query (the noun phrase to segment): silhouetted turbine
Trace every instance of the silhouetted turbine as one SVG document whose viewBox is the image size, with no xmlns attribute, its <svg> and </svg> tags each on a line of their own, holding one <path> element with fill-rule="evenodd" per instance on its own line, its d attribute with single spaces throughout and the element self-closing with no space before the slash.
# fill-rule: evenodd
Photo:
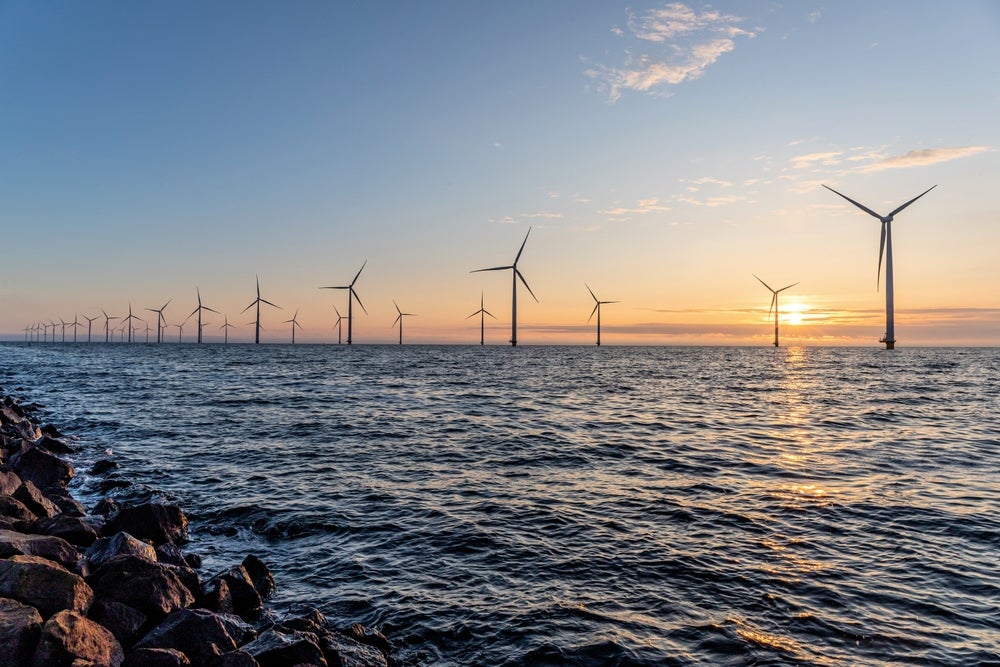
<svg viewBox="0 0 1000 667">
<path fill-rule="evenodd" d="M 354 286 L 366 264 L 366 259 L 362 266 L 357 273 L 354 278 L 348 285 L 342 286 L 332 286 L 322 287 L 319 289 L 341 289 L 348 290 L 349 297 L 348 302 L 348 329 L 347 344 L 352 345 L 352 332 L 353 314 L 352 303 L 353 299 L 357 299 L 364 312 L 367 314 L 367 312 L 355 290 Z"/>
<path fill-rule="evenodd" d="M 402 345 L 403 317 L 406 316 L 413 316 L 416 314 L 410 313 L 405 313 L 401 311 L 398 305 L 394 300 L 393 302 L 398 314 L 396 319 L 393 324 L 394 326 L 398 321 L 399 327 L 399 344 Z"/>
<path fill-rule="evenodd" d="M 620 303 L 617 301 L 600 301 L 586 283 L 584 283 L 595 302 L 595 306 L 590 315 L 587 322 L 590 323 L 596 312 L 597 318 L 597 336 L 596 345 L 601 346 L 601 306 L 604 304 Z"/>
<path fill-rule="evenodd" d="M 778 294 L 783 291 L 800 283 L 797 282 L 776 290 L 773 289 L 755 274 L 751 274 L 772 293 L 772 298 L 768 314 L 769 317 L 772 308 L 774 312 L 774 346 L 779 348 L 779 338 L 778 334 L 779 322 L 778 299 Z"/>
<path fill-rule="evenodd" d="M 102 312 L 105 318 L 105 323 L 106 343 L 110 343 L 109 330 L 109 324 L 110 320 L 115 319 L 115 320 L 119 319 L 119 316 L 109 316 L 102 307 Z"/>
<path fill-rule="evenodd" d="M 228 315 L 224 315 L 225 320 L 224 324 L 220 326 L 220 329 L 224 330 L 224 344 L 228 344 L 228 328 L 233 328 L 231 327 L 235 326 L 228 323 Z"/>
<path fill-rule="evenodd" d="M 197 321 L 198 329 L 197 342 L 202 344 L 202 311 L 205 310 L 218 314 L 219 312 L 209 307 L 203 306 L 200 297 L 200 289 L 196 287 L 198 303 L 196 309 L 187 317 L 189 318 L 197 313 L 198 316 Z"/>
<path fill-rule="evenodd" d="M 260 322 L 260 304 L 264 303 L 276 308 L 281 309 L 281 307 L 261 298 L 260 294 L 259 277 L 255 276 L 256 282 L 257 295 L 256 299 L 247 306 L 241 313 L 247 311 L 252 307 L 256 306 L 255 333 L 255 344 L 259 344 L 261 327 Z"/>
<path fill-rule="evenodd" d="M 484 345 L 485 335 L 485 315 L 489 315 L 491 318 L 496 319 L 492 314 L 485 310 L 484 303 L 484 294 L 481 294 L 481 305 L 480 309 L 466 317 L 465 319 L 469 319 L 477 315 L 481 315 L 481 346 Z"/>
<path fill-rule="evenodd" d="M 510 341 L 513 347 L 517 345 L 517 282 L 519 278 L 533 298 L 538 301 L 523 276 L 517 268 L 517 263 L 522 253 L 531 229 L 530 227 L 512 264 L 507 266 L 500 266 L 470 271 L 473 272 L 496 271 L 512 269 L 512 332 Z"/>
<path fill-rule="evenodd" d="M 165 329 L 167 325 L 163 312 L 172 300 L 173 299 L 169 299 L 160 309 L 148 308 L 145 309 L 151 312 L 157 313 L 157 343 L 159 344 L 163 342 L 163 329 Z"/>
<path fill-rule="evenodd" d="M 338 345 L 342 344 L 342 324 L 343 316 L 340 314 L 338 309 L 334 306 L 335 311 L 338 317 L 335 323 L 338 333 Z"/>
<path fill-rule="evenodd" d="M 124 326 L 128 328 L 128 342 L 131 343 L 133 330 L 131 323 L 132 320 L 137 320 L 142 321 L 142 319 L 134 316 L 132 312 L 131 303 L 129 303 L 128 314 L 126 318 L 123 318 L 123 322 Z"/>
<path fill-rule="evenodd" d="M 92 318 L 85 315 L 83 316 L 88 322 L 88 344 L 92 343 L 91 342 L 92 324 L 99 316 L 96 316 Z"/>
<path fill-rule="evenodd" d="M 301 325 L 297 321 L 297 314 L 298 310 L 296 310 L 294 316 L 289 320 L 283 321 L 283 323 L 291 323 L 291 340 L 292 344 L 295 344 L 295 331 L 296 327 L 301 329 Z"/>
</svg>

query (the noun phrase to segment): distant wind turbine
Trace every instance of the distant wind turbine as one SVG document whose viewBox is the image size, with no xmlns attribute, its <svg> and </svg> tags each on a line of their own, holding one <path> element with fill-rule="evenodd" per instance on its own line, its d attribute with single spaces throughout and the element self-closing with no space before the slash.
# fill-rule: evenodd
<svg viewBox="0 0 1000 667">
<path fill-rule="evenodd" d="M 179 332 L 178 343 L 182 343 L 183 332 L 183 328 L 187 321 L 186 320 L 178 324 L 173 324 L 168 326 L 174 326 L 178 328 Z"/>
<path fill-rule="evenodd" d="M 198 316 L 197 321 L 198 329 L 197 340 L 198 344 L 202 343 L 202 311 L 208 310 L 207 311 L 219 314 L 218 311 L 204 305 L 203 307 L 200 296 L 200 289 L 196 287 L 198 303 L 198 305 L 192 313 L 187 317 L 189 318 L 197 313 Z"/>
<path fill-rule="evenodd" d="M 163 342 L 163 331 L 167 325 L 163 312 L 172 300 L 172 297 L 162 306 L 158 309 L 152 308 L 146 308 L 147 311 L 157 313 L 157 342 L 158 344 Z"/>
<path fill-rule="evenodd" d="M 62 335 L 61 342 L 64 343 L 66 342 L 65 339 L 66 326 L 69 324 L 61 318 L 60 317 L 60 322 L 62 326 Z"/>
<path fill-rule="evenodd" d="M 133 330 L 132 323 L 131 325 L 132 320 L 144 321 L 138 317 L 133 315 L 132 310 L 131 303 L 129 303 L 128 312 L 127 317 L 123 318 L 123 323 L 128 330 L 128 342 L 131 343 L 133 338 L 132 334 Z"/>
<path fill-rule="evenodd" d="M 261 329 L 260 318 L 260 304 L 264 303 L 276 308 L 281 309 L 281 307 L 261 298 L 260 294 L 259 277 L 256 277 L 256 283 L 257 295 L 256 299 L 247 306 L 241 313 L 247 311 L 252 307 L 256 306 L 255 333 L 255 343 L 260 344 L 260 333 Z"/>
<path fill-rule="evenodd" d="M 77 331 L 80 326 L 82 326 L 82 323 L 79 323 L 78 319 L 79 317 L 78 313 L 74 313 L 74 322 L 69 323 L 73 330 L 73 342 L 76 343 L 77 341 Z"/>
<path fill-rule="evenodd" d="M 492 314 L 485 310 L 484 303 L 484 294 L 481 294 L 481 305 L 480 309 L 466 317 L 465 319 L 469 319 L 479 314 L 481 318 L 481 346 L 484 345 L 485 335 L 485 315 L 489 315 L 491 318 L 496 319 Z"/>
<path fill-rule="evenodd" d="M 88 316 L 84 315 L 83 317 L 88 321 L 88 344 L 92 343 L 91 342 L 92 324 L 98 317 L 96 316 L 92 318 Z"/>
<path fill-rule="evenodd" d="M 352 305 L 353 299 L 357 299 L 363 311 L 368 314 L 354 288 L 355 284 L 366 265 L 367 261 L 366 259 L 362 266 L 357 273 L 354 278 L 348 285 L 342 286 L 332 286 L 322 287 L 319 289 L 343 289 L 348 291 L 348 329 L 347 344 L 352 345 L 352 334 L 353 312 Z"/>
<path fill-rule="evenodd" d="M 294 316 L 289 320 L 283 321 L 283 323 L 291 323 L 291 341 L 294 346 L 295 343 L 295 333 L 296 327 L 301 329 L 301 325 L 297 321 L 297 314 L 298 310 L 296 310 Z"/>
<path fill-rule="evenodd" d="M 824 187 L 848 201 L 863 211 L 880 220 L 881 228 L 879 260 L 876 287 L 878 287 L 883 254 L 884 250 L 886 261 L 886 331 L 880 342 L 885 343 L 887 350 L 894 349 L 895 338 L 894 334 L 893 269 L 891 233 L 891 226 L 894 216 L 936 187 L 935 185 L 914 198 L 899 206 L 886 216 L 882 216 L 871 209 L 825 185 Z"/>
<path fill-rule="evenodd" d="M 224 324 L 219 327 L 224 330 L 224 344 L 228 344 L 228 329 L 233 327 L 234 325 L 228 323 L 228 315 L 224 315 L 225 320 Z"/>
<path fill-rule="evenodd" d="M 510 341 L 512 346 L 517 346 L 517 282 L 519 278 L 533 298 L 538 301 L 523 276 L 517 268 L 517 263 L 522 253 L 531 229 L 530 227 L 512 264 L 507 266 L 501 266 L 475 270 L 470 272 L 478 272 L 504 270 L 512 269 L 512 332 Z"/>
<path fill-rule="evenodd" d="M 338 345 L 342 344 L 342 326 L 343 316 L 340 314 L 338 309 L 334 306 L 334 309 L 338 316 L 335 325 L 337 327 L 338 335 Z"/>
<path fill-rule="evenodd" d="M 772 293 L 772 298 L 768 314 L 769 317 L 772 308 L 774 312 L 774 332 L 775 336 L 773 345 L 779 348 L 779 337 L 778 333 L 779 321 L 778 298 L 779 293 L 792 287 L 800 283 L 797 282 L 776 290 L 773 289 L 755 274 L 751 274 Z"/>
<path fill-rule="evenodd" d="M 149 333 L 151 330 L 151 328 L 148 322 L 145 322 L 145 343 L 148 344 L 149 342 Z"/>
<path fill-rule="evenodd" d="M 396 319 L 393 324 L 394 326 L 398 321 L 399 327 L 399 344 L 402 345 L 403 343 L 402 337 L 403 325 L 403 316 L 416 316 L 412 313 L 405 313 L 401 311 L 398 305 L 394 300 L 393 302 L 398 314 Z"/>
<path fill-rule="evenodd" d="M 115 320 L 119 319 L 119 316 L 109 316 L 102 307 L 102 312 L 105 318 L 105 325 L 106 343 L 110 343 L 109 330 L 109 324 L 110 320 L 115 319 Z"/>
<path fill-rule="evenodd" d="M 59 326 L 55 322 L 50 320 L 50 322 L 52 329 L 52 343 L 56 343 L 56 327 Z"/>
<path fill-rule="evenodd" d="M 588 325 L 596 312 L 597 318 L 597 334 L 596 345 L 601 346 L 601 306 L 604 304 L 620 303 L 617 301 L 600 301 L 596 296 L 589 286 L 584 283 L 595 302 L 595 306 L 588 319 Z"/>
</svg>

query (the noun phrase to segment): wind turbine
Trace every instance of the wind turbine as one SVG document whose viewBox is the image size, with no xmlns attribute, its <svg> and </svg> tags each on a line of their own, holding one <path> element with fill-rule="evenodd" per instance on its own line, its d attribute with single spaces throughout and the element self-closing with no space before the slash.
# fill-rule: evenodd
<svg viewBox="0 0 1000 667">
<path fill-rule="evenodd" d="M 261 298 L 259 284 L 259 277 L 254 276 L 257 278 L 257 298 L 247 306 L 241 313 L 244 312 L 252 307 L 256 306 L 255 334 L 255 343 L 259 345 L 260 339 L 260 332 L 261 328 L 260 321 L 260 304 L 265 303 L 276 308 L 281 309 L 281 307 Z"/>
<path fill-rule="evenodd" d="M 601 346 L 601 306 L 604 304 L 620 303 L 617 301 L 600 301 L 586 283 L 584 283 L 595 302 L 595 306 L 588 319 L 588 325 L 596 312 L 597 318 L 597 336 L 596 345 Z"/>
<path fill-rule="evenodd" d="M 364 312 L 367 314 L 367 311 L 353 287 L 365 267 L 367 261 L 366 259 L 362 266 L 357 273 L 352 281 L 347 286 L 335 286 L 321 287 L 321 289 L 343 289 L 348 290 L 349 299 L 348 300 L 348 329 L 347 344 L 352 345 L 352 334 L 353 312 L 352 305 L 353 299 L 357 299 Z"/>
<path fill-rule="evenodd" d="M 183 326 L 186 324 L 187 320 L 186 320 L 178 324 L 167 325 L 170 326 L 174 326 L 178 328 L 179 334 L 178 343 L 182 343 L 183 330 Z"/>
<path fill-rule="evenodd" d="M 102 312 L 105 318 L 105 323 L 106 343 L 110 343 L 109 330 L 109 321 L 112 319 L 119 319 L 119 316 L 109 316 L 102 307 Z"/>
<path fill-rule="evenodd" d="M 29 333 L 31 329 L 30 325 L 26 325 L 23 329 L 25 336 L 25 343 L 30 343 L 29 337 Z"/>
<path fill-rule="evenodd" d="M 485 315 L 489 315 L 491 318 L 496 319 L 492 314 L 485 310 L 484 303 L 484 293 L 481 297 L 481 308 L 464 319 L 469 319 L 473 317 L 477 314 L 481 316 L 481 346 L 484 345 L 485 325 Z"/>
<path fill-rule="evenodd" d="M 777 290 L 772 289 L 772 288 L 755 274 L 751 274 L 772 293 L 772 298 L 768 314 L 769 317 L 772 308 L 774 312 L 774 328 L 775 334 L 773 346 L 779 347 L 778 326 L 779 321 L 778 302 L 778 294 L 783 291 L 798 284 L 798 282 L 791 284 Z"/>
<path fill-rule="evenodd" d="M 65 322 L 62 318 L 60 318 L 60 322 L 62 326 L 62 335 L 61 342 L 65 344 L 65 333 L 66 327 L 69 323 Z"/>
<path fill-rule="evenodd" d="M 198 305 L 196 308 L 188 317 L 189 318 L 197 313 L 198 317 L 197 321 L 198 325 L 197 343 L 202 343 L 202 311 L 205 310 L 218 314 L 219 312 L 209 307 L 203 306 L 200 297 L 200 289 L 196 287 L 198 301 Z"/>
<path fill-rule="evenodd" d="M 292 344 L 295 345 L 295 330 L 298 326 L 301 330 L 301 325 L 297 321 L 297 314 L 298 310 L 296 310 L 292 318 L 283 322 L 284 323 L 291 323 L 291 336 Z"/>
<path fill-rule="evenodd" d="M 879 259 L 876 287 L 878 287 L 883 254 L 884 250 L 886 261 L 886 332 L 879 342 L 885 343 L 887 350 L 894 349 L 895 338 L 894 333 L 893 268 L 891 234 L 891 226 L 894 216 L 936 187 L 935 185 L 917 196 L 896 208 L 886 216 L 882 216 L 871 209 L 825 185 L 824 187 L 850 202 L 863 211 L 880 220 L 881 228 Z"/>
<path fill-rule="evenodd" d="M 131 323 L 132 320 L 137 320 L 142 321 L 142 319 L 138 317 L 133 315 L 132 310 L 131 303 L 129 302 L 128 314 L 127 317 L 123 318 L 123 323 L 128 330 L 128 342 L 131 343 L 133 338 L 132 335 L 133 329 Z"/>
<path fill-rule="evenodd" d="M 394 326 L 398 321 L 399 327 L 399 344 L 402 345 L 403 316 L 413 316 L 416 314 L 410 313 L 405 313 L 401 311 L 398 305 L 394 300 L 393 302 L 398 314 L 396 319 L 393 324 Z"/>
<path fill-rule="evenodd" d="M 148 322 L 145 322 L 145 335 L 146 333 L 145 343 L 148 344 L 149 342 L 149 332 L 151 331 L 151 327 L 150 327 Z"/>
<path fill-rule="evenodd" d="M 78 313 L 74 313 L 74 322 L 69 323 L 73 330 L 73 342 L 76 343 L 77 341 L 77 330 L 82 324 L 78 322 Z"/>
<path fill-rule="evenodd" d="M 157 344 L 161 343 L 163 339 L 163 329 L 165 329 L 167 325 L 163 312 L 172 300 L 173 299 L 169 299 L 163 306 L 158 309 L 150 308 L 146 308 L 147 311 L 157 313 Z"/>
<path fill-rule="evenodd" d="M 530 227 L 512 264 L 508 266 L 500 266 L 470 271 L 473 272 L 478 272 L 504 270 L 508 269 L 512 270 L 512 332 L 510 341 L 512 346 L 517 346 L 517 281 L 519 278 L 534 299 L 538 301 L 523 276 L 517 268 L 517 263 L 522 253 L 531 229 Z"/>
<path fill-rule="evenodd" d="M 224 343 L 228 345 L 228 328 L 235 327 L 228 322 L 228 315 L 224 315 L 225 320 L 224 324 L 219 327 L 224 330 Z"/>
<path fill-rule="evenodd" d="M 92 322 L 99 318 L 96 316 L 92 318 L 85 315 L 83 316 L 88 322 L 88 344 L 91 344 Z"/>
<path fill-rule="evenodd" d="M 343 316 L 340 314 L 338 309 L 334 306 L 335 311 L 338 317 L 335 323 L 338 331 L 338 345 L 342 344 L 342 324 Z"/>
<path fill-rule="evenodd" d="M 50 320 L 50 322 L 52 329 L 52 342 L 55 343 L 56 341 L 56 327 L 58 326 L 55 322 Z"/>
</svg>

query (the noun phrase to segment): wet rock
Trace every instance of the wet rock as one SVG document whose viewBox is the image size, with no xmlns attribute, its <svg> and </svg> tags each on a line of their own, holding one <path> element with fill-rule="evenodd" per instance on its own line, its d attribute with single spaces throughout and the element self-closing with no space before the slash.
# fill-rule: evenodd
<svg viewBox="0 0 1000 667">
<path fill-rule="evenodd" d="M 390 653 L 390 645 L 388 640 L 381 632 L 367 628 L 360 623 L 356 623 L 345 630 L 344 634 L 349 637 L 362 644 L 374 647 L 387 657 Z"/>
<path fill-rule="evenodd" d="M 36 486 L 43 488 L 53 486 L 66 486 L 74 475 L 74 469 L 68 462 L 54 455 L 37 448 L 29 448 L 14 455 L 11 459 L 11 466 L 22 480 L 33 482 Z"/>
<path fill-rule="evenodd" d="M 112 498 L 104 498 L 96 504 L 91 513 L 95 515 L 107 516 L 117 512 L 120 508 L 119 504 Z"/>
<path fill-rule="evenodd" d="M 124 653 L 121 646 L 109 630 L 76 612 L 65 610 L 54 614 L 42 627 L 41 637 L 33 659 L 34 665 L 89 665 L 95 667 L 119 667 L 124 660 Z"/>
<path fill-rule="evenodd" d="M 37 556 L 57 563 L 68 570 L 75 570 L 81 557 L 79 552 L 66 541 L 58 537 L 43 535 L 29 534 L 0 529 L 0 557 L 5 558 L 16 555 Z"/>
<path fill-rule="evenodd" d="M 100 459 L 93 464 L 90 472 L 94 475 L 101 475 L 117 468 L 119 464 L 113 460 L 107 459 Z"/>
<path fill-rule="evenodd" d="M 276 628 L 283 631 L 299 631 L 308 632 L 319 635 L 329 632 L 327 621 L 323 614 L 318 609 L 312 608 L 304 615 L 292 618 L 283 619 L 275 624 Z"/>
<path fill-rule="evenodd" d="M 180 548 L 174 544 L 168 542 L 155 547 L 156 558 L 159 562 L 182 567 L 189 567 Z"/>
<path fill-rule="evenodd" d="M 122 508 L 110 517 L 104 529 L 104 534 L 108 535 L 123 531 L 127 532 L 140 539 L 148 539 L 155 545 L 171 542 L 178 544 L 187 542 L 187 519 L 181 509 L 175 505 L 169 505 L 157 503 L 148 503 L 141 505 Z"/>
<path fill-rule="evenodd" d="M 21 502 L 12 496 L 0 496 L 0 516 L 6 517 L 15 522 L 32 522 L 37 519 L 36 515 Z"/>
<path fill-rule="evenodd" d="M 375 647 L 361 643 L 347 636 L 337 633 L 329 633 L 322 636 L 321 640 L 324 653 L 330 663 L 344 667 L 388 667 L 387 657 Z"/>
<path fill-rule="evenodd" d="M 227 630 L 226 625 L 213 612 L 197 609 L 181 609 L 170 614 L 157 626 L 151 630 L 136 644 L 134 648 L 175 648 L 181 651 L 196 663 L 203 664 L 218 655 L 237 648 L 236 643 Z"/>
<path fill-rule="evenodd" d="M 66 436 L 61 433 L 55 425 L 49 423 L 41 426 L 40 430 L 43 435 L 54 438 L 65 439 Z"/>
<path fill-rule="evenodd" d="M 60 487 L 49 487 L 42 490 L 47 496 L 60 510 L 63 514 L 76 517 L 86 517 L 87 513 L 85 508 L 81 503 L 71 496 L 66 488 Z"/>
<path fill-rule="evenodd" d="M 61 538 L 67 542 L 81 548 L 87 548 L 92 545 L 97 538 L 100 523 L 92 519 L 59 514 L 53 517 L 36 520 L 31 527 L 32 531 L 39 534 L 53 536 Z"/>
<path fill-rule="evenodd" d="M 30 480 L 25 480 L 15 491 L 12 495 L 29 509 L 36 517 L 43 518 L 53 517 L 61 513 L 60 508 Z"/>
<path fill-rule="evenodd" d="M 188 606 L 194 602 L 194 596 L 171 566 L 149 561 L 135 556 L 119 556 L 104 563 L 88 579 L 98 599 L 111 600 L 136 608 L 155 621 L 161 619 L 171 612 Z"/>
<path fill-rule="evenodd" d="M 258 558 L 252 554 L 245 557 L 242 564 L 260 597 L 266 599 L 273 595 L 276 589 L 274 577 L 268 567 Z"/>
<path fill-rule="evenodd" d="M 251 625 L 235 614 L 217 612 L 216 615 L 236 644 L 237 646 L 241 646 L 256 639 L 258 635 L 258 631 Z"/>
<path fill-rule="evenodd" d="M 94 541 L 84 554 L 90 563 L 95 569 L 100 567 L 105 563 L 119 556 L 132 556 L 152 562 L 157 561 L 157 552 L 150 544 L 141 541 L 126 532 L 120 532 L 108 537 L 101 537 Z"/>
<path fill-rule="evenodd" d="M 195 553 L 189 553 L 184 555 L 184 560 L 186 565 L 191 568 L 196 569 L 200 569 L 203 563 L 202 558 L 199 554 Z"/>
<path fill-rule="evenodd" d="M 206 584 L 206 591 L 198 599 L 197 606 L 219 613 L 234 614 L 234 609 L 232 597 L 228 584 L 224 579 L 213 579 Z"/>
<path fill-rule="evenodd" d="M 21 486 L 22 480 L 13 471 L 5 470 L 0 470 L 0 495 L 13 495 L 16 490 Z"/>
<path fill-rule="evenodd" d="M 37 447 L 39 447 L 50 453 L 57 454 L 70 454 L 75 452 L 76 450 L 60 439 L 54 438 L 46 435 L 42 431 L 42 436 L 32 443 Z"/>
<path fill-rule="evenodd" d="M 120 667 L 181 667 L 193 664 L 182 651 L 170 648 L 144 648 L 131 650 Z"/>
<path fill-rule="evenodd" d="M 79 576 L 70 572 L 54 562 L 35 556 L 20 555 L 0 561 L 0 596 L 14 599 L 34 607 L 46 618 L 62 610 L 71 610 L 85 613 L 93 602 L 94 593 L 90 586 Z"/>
<path fill-rule="evenodd" d="M 0 663 L 0 667 L 17 667 L 21 665 L 27 665 L 39 640 L 42 626 L 42 618 L 36 609 L 12 599 L 0 598 Z"/>
<path fill-rule="evenodd" d="M 235 651 L 229 652 L 225 654 L 212 663 L 212 667 L 261 667 L 255 658 L 244 650 L 240 649 Z"/>
<path fill-rule="evenodd" d="M 123 646 L 131 646 L 140 636 L 140 631 L 146 624 L 148 619 L 145 614 L 134 608 L 116 601 L 110 600 L 96 599 L 92 605 L 87 616 L 109 630 Z"/>
<path fill-rule="evenodd" d="M 241 648 L 253 656 L 262 667 L 289 667 L 299 664 L 311 664 L 326 667 L 328 663 L 319 644 L 319 639 L 315 634 L 297 631 L 283 632 L 273 629 L 269 629 L 261 634 L 257 639 Z"/>
<path fill-rule="evenodd" d="M 225 581 L 231 594 L 233 611 L 244 619 L 253 619 L 259 617 L 262 607 L 261 598 L 245 568 L 241 565 L 213 577 L 209 582 L 209 587 L 217 580 Z"/>
</svg>

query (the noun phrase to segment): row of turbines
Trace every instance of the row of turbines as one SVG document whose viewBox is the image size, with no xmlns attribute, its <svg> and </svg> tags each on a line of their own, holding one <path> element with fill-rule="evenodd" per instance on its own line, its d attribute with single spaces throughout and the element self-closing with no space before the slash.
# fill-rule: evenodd
<svg viewBox="0 0 1000 667">
<path fill-rule="evenodd" d="M 892 254 L 891 223 L 896 215 L 932 190 L 935 185 L 884 216 L 824 184 L 825 188 L 843 198 L 861 210 L 880 220 L 881 228 L 876 288 L 880 283 L 883 256 L 885 260 L 886 330 L 879 342 L 885 344 L 887 349 L 894 349 L 893 259 Z M 511 264 L 474 270 L 470 273 L 510 270 L 512 279 L 511 346 L 517 346 L 517 301 L 519 280 L 534 300 L 538 301 L 517 265 L 530 235 L 530 227 Z M 145 308 L 156 315 L 157 344 L 163 342 L 165 329 L 170 326 L 178 327 L 178 343 L 183 341 L 183 326 L 197 314 L 197 342 L 201 344 L 203 336 L 202 312 L 222 313 L 202 304 L 200 290 L 196 288 L 197 306 L 182 323 L 168 325 L 164 313 L 172 298 L 159 308 Z M 26 342 L 37 341 L 40 330 L 43 342 L 47 340 L 50 326 L 52 342 L 55 342 L 56 328 L 62 325 L 62 341 L 66 343 L 66 327 L 73 327 L 73 342 L 77 342 L 77 329 L 82 326 L 75 315 L 73 322 L 40 322 L 26 326 L 24 330 Z M 319 289 L 345 290 L 348 296 L 347 313 L 347 344 L 352 345 L 353 304 L 355 300 L 367 315 L 366 310 L 354 287 L 366 265 L 366 260 L 347 285 L 324 286 Z M 136 330 L 132 325 L 132 321 L 145 321 L 133 314 L 130 302 L 127 317 L 111 316 L 101 308 L 104 317 L 105 342 L 111 342 L 110 320 L 122 320 L 123 325 L 120 331 L 123 342 L 127 331 L 127 341 L 132 343 Z M 779 347 L 779 317 L 778 294 L 800 283 L 794 283 L 775 290 L 759 277 L 753 274 L 758 281 L 773 294 L 767 317 L 774 313 L 774 346 Z M 256 282 L 256 297 L 242 312 L 255 308 L 255 343 L 260 344 L 261 320 L 261 304 L 279 308 L 281 307 L 261 297 L 259 277 Z M 585 285 L 595 304 L 588 320 L 588 325 L 596 315 L 597 333 L 596 345 L 601 346 L 601 306 L 620 302 L 599 300 L 589 285 Z M 480 344 L 485 345 L 485 316 L 496 319 L 485 307 L 484 296 L 481 296 L 480 308 L 465 319 L 480 316 Z M 414 314 L 402 311 L 397 303 L 393 301 L 397 314 L 392 326 L 398 325 L 399 344 L 403 344 L 403 319 Z M 294 345 L 296 328 L 300 328 L 297 309 L 292 318 L 283 322 L 291 325 L 291 340 Z M 342 343 L 342 323 L 344 318 L 334 306 L 338 318 L 334 325 L 338 331 L 338 344 Z M 93 322 L 100 318 L 83 315 L 88 327 L 87 342 L 91 342 Z M 224 316 L 225 320 L 220 329 L 224 331 L 224 342 L 228 344 L 228 329 L 234 326 L 228 322 L 228 316 Z M 146 322 L 147 343 L 152 330 Z"/>
</svg>

